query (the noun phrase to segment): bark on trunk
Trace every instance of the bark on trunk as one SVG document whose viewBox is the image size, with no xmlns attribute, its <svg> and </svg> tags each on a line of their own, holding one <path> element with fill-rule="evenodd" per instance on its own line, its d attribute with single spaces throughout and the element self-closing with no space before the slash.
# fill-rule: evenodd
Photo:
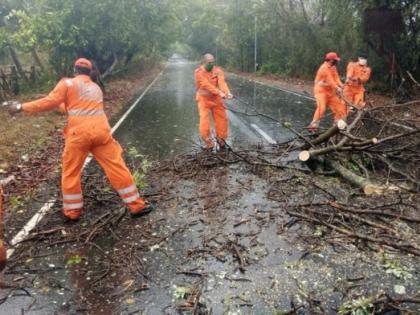
<svg viewBox="0 0 420 315">
<path fill-rule="evenodd" d="M 41 72 L 44 72 L 44 67 L 34 47 L 31 51 L 31 54 L 34 62 L 36 66 L 38 66 L 40 68 Z"/>
<path fill-rule="evenodd" d="M 333 136 L 337 134 L 340 130 L 345 130 L 346 126 L 347 128 L 347 124 L 344 120 L 340 120 L 336 123 L 338 124 L 335 124 L 326 131 L 318 136 L 317 138 L 310 142 L 314 145 L 317 145 L 327 141 L 328 140 Z"/>
<path fill-rule="evenodd" d="M 10 54 L 13 61 L 21 78 L 22 78 L 26 81 L 28 81 L 28 79 L 19 60 L 15 51 L 12 47 L 9 47 Z"/>
<path fill-rule="evenodd" d="M 399 189 L 394 186 L 388 186 L 378 185 L 365 178 L 354 173 L 350 171 L 346 168 L 336 161 L 332 160 L 326 160 L 327 165 L 334 169 L 339 175 L 348 181 L 352 184 L 362 189 L 366 195 L 379 194 L 383 194 L 389 191 L 394 191 Z"/>
<path fill-rule="evenodd" d="M 112 65 L 102 74 L 101 78 L 102 80 L 104 79 L 111 74 L 118 63 L 118 58 L 115 53 L 113 55 L 114 59 Z"/>
</svg>

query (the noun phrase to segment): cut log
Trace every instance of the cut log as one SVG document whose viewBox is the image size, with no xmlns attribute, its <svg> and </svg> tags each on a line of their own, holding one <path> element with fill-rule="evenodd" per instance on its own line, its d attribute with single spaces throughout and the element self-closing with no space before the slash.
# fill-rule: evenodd
<svg viewBox="0 0 420 315">
<path fill-rule="evenodd" d="M 309 160 L 311 156 L 309 151 L 308 150 L 304 150 L 299 153 L 299 160 L 303 162 L 305 162 Z"/>
<path fill-rule="evenodd" d="M 325 142 L 335 135 L 340 131 L 345 130 L 347 127 L 347 123 L 343 120 L 340 119 L 337 123 L 332 126 L 327 130 L 321 134 L 315 139 L 311 141 L 304 138 L 308 145 L 302 146 L 302 148 L 307 149 L 314 146 Z"/>
<path fill-rule="evenodd" d="M 346 168 L 336 161 L 330 160 L 326 160 L 327 164 L 335 170 L 339 175 L 352 184 L 362 189 L 366 195 L 371 195 L 376 194 L 381 195 L 387 192 L 394 191 L 398 191 L 399 189 L 398 187 L 391 185 L 390 186 L 380 185 L 373 183 L 369 180 L 352 172 Z"/>
<path fill-rule="evenodd" d="M 350 132 L 356 125 L 357 123 L 362 117 L 364 113 L 363 111 L 358 111 L 356 116 L 352 123 L 349 125 L 343 120 L 338 121 L 337 125 L 332 127 L 312 142 L 314 144 L 319 144 L 327 140 L 336 133 L 343 130 L 342 128 L 346 129 L 346 132 L 342 132 L 344 137 L 336 144 L 325 147 L 318 149 L 311 149 L 307 151 L 302 151 L 299 155 L 299 159 L 304 162 L 309 160 L 312 157 L 325 154 L 330 152 L 337 151 L 347 150 L 352 147 L 357 145 L 353 144 L 344 148 L 344 145 L 351 139 L 359 139 L 351 135 Z M 366 146 L 366 143 L 372 144 L 373 140 L 375 145 L 379 141 L 375 138 L 373 139 L 367 140 L 362 144 Z"/>
<path fill-rule="evenodd" d="M 337 127 L 339 130 L 343 130 L 347 128 L 347 124 L 346 121 L 345 121 L 341 119 L 339 121 L 338 119 L 336 126 L 337 124 Z"/>
<path fill-rule="evenodd" d="M 300 161 L 305 162 L 309 160 L 311 158 L 317 156 L 322 155 L 335 151 L 339 150 L 343 147 L 339 145 L 330 145 L 332 146 L 323 147 L 325 148 L 306 150 L 302 151 L 299 153 L 299 157 Z"/>
</svg>

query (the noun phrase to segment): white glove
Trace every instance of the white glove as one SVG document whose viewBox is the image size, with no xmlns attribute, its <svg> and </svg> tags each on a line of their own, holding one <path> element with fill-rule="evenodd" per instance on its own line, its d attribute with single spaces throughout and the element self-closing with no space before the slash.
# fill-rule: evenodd
<svg viewBox="0 0 420 315">
<path fill-rule="evenodd" d="M 2 106 L 7 107 L 10 114 L 13 115 L 21 111 L 22 109 L 22 105 L 20 102 L 16 101 L 6 101 L 2 103 Z"/>
</svg>

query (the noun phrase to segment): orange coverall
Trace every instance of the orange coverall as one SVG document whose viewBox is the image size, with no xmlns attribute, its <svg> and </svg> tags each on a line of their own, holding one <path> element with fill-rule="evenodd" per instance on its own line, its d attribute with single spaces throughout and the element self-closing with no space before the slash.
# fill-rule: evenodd
<svg viewBox="0 0 420 315">
<path fill-rule="evenodd" d="M 316 100 L 317 107 L 313 117 L 313 121 L 319 122 L 323 117 L 325 113 L 327 105 L 329 106 L 334 115 L 334 120 L 336 121 L 345 117 L 347 112 L 345 104 L 342 102 L 336 94 L 336 89 L 339 87 L 343 87 L 339 77 L 336 66 L 331 66 L 328 62 L 324 62 L 320 67 L 317 72 L 315 79 L 314 89 L 314 93 Z"/>
<path fill-rule="evenodd" d="M 359 109 L 363 108 L 365 104 L 364 101 L 364 96 L 365 90 L 363 85 L 369 80 L 371 73 L 371 68 L 367 66 L 361 65 L 357 62 L 350 62 L 347 67 L 347 78 L 343 93 L 345 98 L 353 104 Z"/>
<path fill-rule="evenodd" d="M 144 200 L 140 197 L 133 178 L 122 157 L 122 149 L 118 142 L 112 137 L 111 129 L 103 108 L 103 94 L 100 88 L 86 75 L 78 75 L 72 79 L 62 79 L 48 96 L 22 105 L 23 112 L 38 112 L 50 110 L 58 107 L 61 103 L 65 103 L 65 110 L 68 116 L 68 122 L 64 130 L 65 144 L 63 155 L 62 180 L 63 208 L 64 215 L 72 220 L 80 217 L 83 206 L 83 199 L 81 187 L 81 172 L 87 155 L 91 153 L 104 170 L 112 185 L 117 191 L 132 213 L 138 213 L 146 207 Z"/>
<path fill-rule="evenodd" d="M 230 94 L 230 91 L 224 77 L 224 72 L 220 67 L 216 66 L 209 72 L 202 66 L 201 66 L 195 70 L 196 92 L 196 99 L 198 104 L 199 118 L 200 118 L 199 127 L 200 135 L 206 144 L 207 148 L 212 148 L 214 145 L 211 139 L 210 124 L 210 113 L 213 117 L 215 127 L 217 140 L 219 144 L 223 145 L 228 136 L 228 120 L 226 111 L 222 97 L 219 95 L 221 91 L 227 95 Z"/>
</svg>

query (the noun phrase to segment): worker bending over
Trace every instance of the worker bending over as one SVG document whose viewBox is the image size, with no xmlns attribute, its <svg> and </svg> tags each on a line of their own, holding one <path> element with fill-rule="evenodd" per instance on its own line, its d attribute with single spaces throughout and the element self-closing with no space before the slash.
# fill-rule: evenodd
<svg viewBox="0 0 420 315">
<path fill-rule="evenodd" d="M 335 122 L 345 117 L 347 112 L 345 105 L 339 96 L 342 95 L 344 86 L 339 77 L 337 68 L 337 64 L 340 59 L 336 52 L 330 52 L 325 55 L 325 60 L 318 70 L 315 78 L 314 87 L 314 93 L 316 101 L 316 109 L 311 123 L 308 127 L 308 131 L 318 131 L 320 120 L 324 117 L 327 105 L 330 108 L 334 115 L 334 120 Z"/>
</svg>

